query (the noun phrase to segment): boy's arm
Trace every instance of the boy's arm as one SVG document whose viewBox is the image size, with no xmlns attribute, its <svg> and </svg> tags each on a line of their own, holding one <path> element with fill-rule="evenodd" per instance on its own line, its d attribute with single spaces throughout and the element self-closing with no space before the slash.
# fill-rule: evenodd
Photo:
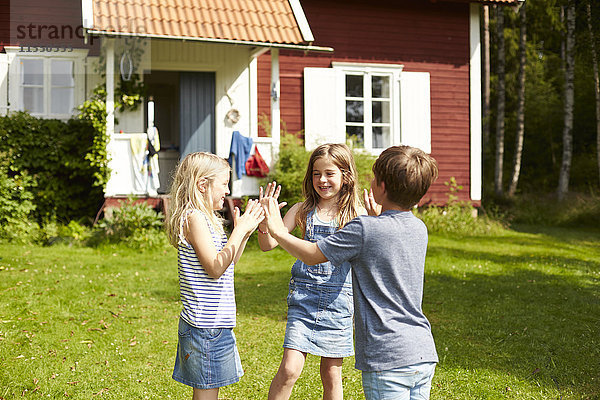
<svg viewBox="0 0 600 400">
<path fill-rule="evenodd" d="M 280 214 L 279 208 L 276 200 L 272 198 L 264 198 L 262 203 L 270 235 L 278 242 L 280 246 L 284 249 L 291 255 L 308 265 L 314 265 L 328 261 L 316 244 L 296 237 L 289 233 L 288 229 L 284 224 Z"/>
</svg>

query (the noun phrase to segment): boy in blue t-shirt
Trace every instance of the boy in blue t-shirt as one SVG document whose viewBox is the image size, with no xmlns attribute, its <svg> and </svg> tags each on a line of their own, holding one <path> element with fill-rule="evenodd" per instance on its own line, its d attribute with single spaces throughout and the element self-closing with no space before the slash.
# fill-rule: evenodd
<svg viewBox="0 0 600 400">
<path fill-rule="evenodd" d="M 356 368 L 362 371 L 363 388 L 367 400 L 376 400 L 410 395 L 410 399 L 428 399 L 435 367 L 438 360 L 430 325 L 422 310 L 424 267 L 428 236 L 424 223 L 409 210 L 418 203 L 438 176 L 438 168 L 436 160 L 421 150 L 407 146 L 394 146 L 383 151 L 373 166 L 374 178 L 371 182 L 371 191 L 364 193 L 366 206 L 369 216 L 359 216 L 335 233 L 315 243 L 304 241 L 290 234 L 283 224 L 276 198 L 267 198 L 262 200 L 270 233 L 287 252 L 309 265 L 330 261 L 336 266 L 348 260 L 352 267 L 355 312 Z"/>
</svg>

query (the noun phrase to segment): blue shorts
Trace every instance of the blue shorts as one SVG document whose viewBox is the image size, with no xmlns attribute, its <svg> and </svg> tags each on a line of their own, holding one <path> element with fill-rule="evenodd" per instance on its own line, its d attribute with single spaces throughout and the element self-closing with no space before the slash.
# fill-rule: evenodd
<svg viewBox="0 0 600 400">
<path fill-rule="evenodd" d="M 243 372 L 234 334 L 232 328 L 195 328 L 181 318 L 179 320 L 177 353 L 173 375 L 174 380 L 198 389 L 212 389 L 238 382 Z"/>
<path fill-rule="evenodd" d="M 435 371 L 436 363 L 430 362 L 426 362 L 390 370 L 369 372 L 363 371 L 362 376 L 363 388 L 366 400 L 429 400 L 432 379 Z"/>
</svg>

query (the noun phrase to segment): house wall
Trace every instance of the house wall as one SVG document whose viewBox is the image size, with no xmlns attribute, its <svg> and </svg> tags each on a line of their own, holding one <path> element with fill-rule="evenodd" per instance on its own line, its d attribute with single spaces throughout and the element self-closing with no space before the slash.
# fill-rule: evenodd
<svg viewBox="0 0 600 400">
<path fill-rule="evenodd" d="M 3 0 L 0 4 L 0 52 L 4 51 L 4 46 L 8 45 L 10 33 L 10 9 L 9 2 Z"/>
<path fill-rule="evenodd" d="M 447 187 L 443 184 L 454 177 L 463 188 L 459 193 L 460 200 L 469 200 L 470 182 L 469 69 L 469 4 L 438 2 L 417 2 L 409 0 L 387 0 L 375 2 L 362 2 L 354 0 L 303 0 L 302 5 L 316 40 L 314 45 L 331 46 L 336 50 L 332 54 L 280 51 L 281 101 L 281 117 L 290 132 L 297 132 L 303 129 L 303 68 L 308 67 L 330 67 L 332 61 L 341 61 L 367 63 L 391 63 L 404 65 L 404 71 L 429 72 L 431 89 L 431 120 L 432 154 L 439 163 L 440 177 L 430 190 L 425 201 L 444 202 L 447 198 Z M 270 57 L 268 53 L 258 59 L 258 113 L 269 115 L 270 100 L 269 95 Z"/>
<path fill-rule="evenodd" d="M 15 46 L 21 45 L 26 46 L 38 46 L 63 49 L 78 48 L 88 49 L 93 53 L 97 53 L 99 46 L 99 39 L 93 39 L 85 43 L 82 26 L 82 11 L 81 0 L 52 0 L 51 7 L 47 0 L 10 0 L 3 3 L 0 7 L 0 42 L 6 46 L 10 45 Z"/>
</svg>

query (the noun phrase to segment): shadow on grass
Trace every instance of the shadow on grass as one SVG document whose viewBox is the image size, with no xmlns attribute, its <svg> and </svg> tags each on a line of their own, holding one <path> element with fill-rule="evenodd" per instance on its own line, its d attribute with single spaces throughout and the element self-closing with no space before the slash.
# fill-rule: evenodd
<svg viewBox="0 0 600 400">
<path fill-rule="evenodd" d="M 598 262 L 586 262 L 568 257 L 554 257 L 503 255 L 477 251 L 465 251 L 432 245 L 429 254 L 425 286 L 424 311 L 431 321 L 440 359 L 440 368 L 448 370 L 454 369 L 495 371 L 495 375 L 508 379 L 516 379 L 561 392 L 567 389 L 594 399 L 600 395 L 600 380 L 598 374 L 600 367 L 600 295 L 598 278 L 585 275 L 586 270 L 599 271 Z M 509 266 L 499 274 L 486 272 L 475 267 L 460 267 L 451 271 L 446 260 L 454 257 L 467 261 L 489 261 Z M 569 268 L 564 274 L 547 274 L 541 271 L 527 268 L 530 261 L 539 267 L 547 262 Z"/>
<path fill-rule="evenodd" d="M 523 240 L 503 240 L 500 237 L 497 242 L 498 246 L 505 244 L 513 245 L 511 248 L 513 253 L 504 253 L 502 252 L 492 253 L 488 251 L 474 251 L 442 246 L 431 246 L 428 250 L 428 258 L 443 256 L 448 259 L 457 259 L 462 263 L 466 262 L 479 263 L 486 261 L 505 266 L 513 266 L 535 264 L 537 265 L 542 264 L 549 267 L 559 267 L 574 270 L 593 271 L 600 270 L 599 261 L 587 261 L 572 257 L 548 254 L 549 255 L 543 255 L 536 253 L 535 245 L 535 241 Z M 528 249 L 520 253 L 514 253 L 515 246 L 521 246 Z M 540 243 L 540 251 L 544 250 Z"/>
</svg>

